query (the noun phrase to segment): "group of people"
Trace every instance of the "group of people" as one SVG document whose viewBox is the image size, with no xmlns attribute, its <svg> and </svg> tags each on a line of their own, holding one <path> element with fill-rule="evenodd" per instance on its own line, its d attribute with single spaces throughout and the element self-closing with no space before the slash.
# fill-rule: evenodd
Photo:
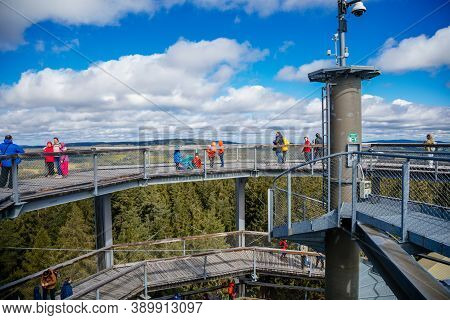
<svg viewBox="0 0 450 320">
<path fill-rule="evenodd" d="M 177 170 L 194 169 L 198 169 L 202 168 L 203 164 L 202 159 L 199 154 L 198 150 L 195 150 L 194 156 L 190 155 L 184 156 L 181 151 L 179 146 L 177 146 L 174 151 L 173 158 L 174 163 Z M 224 167 L 225 165 L 224 157 L 225 149 L 223 141 L 219 140 L 216 147 L 216 142 L 214 141 L 207 147 L 206 152 L 209 162 L 210 167 L 213 168 L 215 164 L 215 159 L 218 154 L 221 163 L 220 167 Z"/>
<path fill-rule="evenodd" d="M 280 164 L 284 164 L 286 162 L 287 154 L 289 147 L 290 141 L 279 131 L 277 131 L 273 143 L 274 146 L 273 149 L 277 158 L 277 162 Z M 314 147 L 314 158 L 316 159 L 324 156 L 323 151 L 323 145 L 324 141 L 320 134 L 316 132 L 314 143 L 318 147 Z M 304 155 L 306 163 L 312 160 L 312 150 L 313 148 L 310 140 L 308 136 L 304 136 L 304 143 L 302 151 Z"/>
<path fill-rule="evenodd" d="M 67 151 L 65 144 L 59 141 L 58 137 L 54 137 L 53 142 L 48 141 L 46 147 L 43 148 L 44 154 L 45 163 L 47 172 L 46 177 L 50 176 L 54 176 L 57 178 L 61 178 L 66 177 L 69 173 L 69 159 L 68 155 L 59 153 Z"/>
<path fill-rule="evenodd" d="M 51 300 L 55 300 L 56 294 L 56 290 L 58 279 L 58 274 L 54 269 L 45 270 L 41 276 L 40 287 L 36 286 L 34 289 L 34 300 L 47 300 L 49 297 Z M 60 292 L 60 296 L 61 300 L 63 300 L 69 297 L 73 294 L 73 291 L 70 278 L 66 278 L 61 288 Z M 42 288 L 42 294 L 40 293 Z"/>
</svg>

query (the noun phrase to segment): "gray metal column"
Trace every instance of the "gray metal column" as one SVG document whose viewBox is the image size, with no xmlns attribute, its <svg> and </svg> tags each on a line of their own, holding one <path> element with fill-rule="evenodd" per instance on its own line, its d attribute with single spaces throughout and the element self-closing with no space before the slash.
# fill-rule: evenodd
<svg viewBox="0 0 450 320">
<path fill-rule="evenodd" d="M 358 245 L 352 240 L 347 232 L 342 229 L 335 229 L 327 230 L 325 238 L 325 248 L 326 256 L 325 277 L 326 285 L 325 294 L 327 300 L 354 300 L 358 299 L 359 281 L 359 258 L 360 250 Z"/>
<path fill-rule="evenodd" d="M 96 241 L 96 249 L 100 249 L 113 244 L 112 231 L 111 199 L 111 194 L 94 197 L 95 217 Z M 97 267 L 98 271 L 104 270 L 113 266 L 113 255 L 112 251 L 106 251 L 98 254 L 97 259 Z"/>
<path fill-rule="evenodd" d="M 361 108 L 361 78 L 354 76 L 349 75 L 345 77 L 335 79 L 331 97 L 330 122 L 330 148 L 331 154 L 346 152 L 348 143 L 361 144 L 362 131 Z M 359 247 L 356 241 L 352 240 L 349 234 L 340 229 L 327 230 L 325 243 L 326 263 L 326 299 L 358 299 L 359 271 Z M 352 199 L 352 168 L 344 162 L 339 173 L 339 158 L 333 158 L 331 162 L 331 209 L 337 209 L 340 198 L 342 202 L 351 203 Z M 340 184 L 338 178 L 342 179 Z"/>
<path fill-rule="evenodd" d="M 349 75 L 345 77 L 335 79 L 335 84 L 332 88 L 330 116 L 330 153 L 334 154 L 347 151 L 347 144 L 357 145 L 361 144 L 362 131 L 361 108 L 361 78 Z M 338 158 L 334 157 L 331 161 L 331 209 L 335 209 L 338 205 L 339 185 Z M 351 182 L 352 172 L 351 167 L 344 161 L 342 168 L 342 176 L 343 182 L 341 186 L 341 197 L 343 202 L 350 203 L 352 190 Z"/>
<path fill-rule="evenodd" d="M 236 212 L 236 231 L 245 231 L 245 185 L 248 178 L 235 178 L 235 190 Z M 239 246 L 245 246 L 245 240 L 244 235 L 240 238 Z"/>
</svg>

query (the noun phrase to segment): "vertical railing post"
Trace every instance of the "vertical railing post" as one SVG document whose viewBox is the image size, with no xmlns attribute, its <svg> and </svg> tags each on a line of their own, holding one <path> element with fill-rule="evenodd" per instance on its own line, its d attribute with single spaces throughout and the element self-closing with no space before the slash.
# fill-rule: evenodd
<svg viewBox="0 0 450 320">
<path fill-rule="evenodd" d="M 287 216 L 288 222 L 287 220 L 288 226 L 288 234 L 290 233 L 292 225 L 291 209 L 292 209 L 292 197 L 291 176 L 291 172 L 289 171 L 287 175 Z"/>
<path fill-rule="evenodd" d="M 204 150 L 204 179 L 208 178 L 207 177 L 207 150 Z"/>
<path fill-rule="evenodd" d="M 207 277 L 206 267 L 207 263 L 207 255 L 205 255 L 204 258 L 203 278 L 206 279 Z"/>
<path fill-rule="evenodd" d="M 183 247 L 182 251 L 183 249 L 183 256 L 187 255 L 186 254 L 186 241 L 184 238 L 182 243 Z"/>
<path fill-rule="evenodd" d="M 310 255 L 309 263 L 310 261 L 309 266 L 309 277 L 313 276 L 312 275 L 312 267 L 313 269 L 312 264 L 312 258 Z"/>
<path fill-rule="evenodd" d="M 435 169 L 434 171 L 435 177 L 435 181 L 439 180 L 438 179 L 438 161 L 434 161 L 434 165 Z"/>
<path fill-rule="evenodd" d="M 100 290 L 98 289 L 96 289 L 96 300 L 100 300 Z"/>
<path fill-rule="evenodd" d="M 13 202 L 16 204 L 20 203 L 19 202 L 19 195 L 18 176 L 18 166 L 17 161 L 15 157 L 12 157 L 11 160 L 11 173 L 13 192 Z"/>
<path fill-rule="evenodd" d="M 341 216 L 342 196 L 342 162 L 343 164 L 342 156 L 339 156 L 338 159 L 338 198 L 337 217 L 337 226 L 340 227 Z"/>
<path fill-rule="evenodd" d="M 408 203 L 409 199 L 410 181 L 410 164 L 409 159 L 403 164 L 402 169 L 402 189 L 401 222 L 401 238 L 402 242 L 406 241 L 407 237 L 407 225 Z"/>
<path fill-rule="evenodd" d="M 147 272 L 146 265 L 145 263 L 143 267 L 144 271 L 144 294 L 145 300 L 148 300 L 148 277 Z"/>
<path fill-rule="evenodd" d="M 329 156 L 327 159 L 327 212 L 330 212 L 331 210 L 331 170 L 330 172 L 331 166 L 331 159 Z"/>
<path fill-rule="evenodd" d="M 272 189 L 268 189 L 268 240 L 270 243 L 271 239 L 271 233 L 273 230 L 273 226 L 274 206 L 274 190 Z"/>
<path fill-rule="evenodd" d="M 144 168 L 144 179 L 148 179 L 149 175 L 148 176 L 149 164 L 149 151 L 150 150 L 146 149 L 144 151 L 144 162 L 143 160 Z"/>
<path fill-rule="evenodd" d="M 312 146 L 311 151 L 311 161 L 314 161 L 314 149 Z M 314 164 L 316 163 L 312 162 L 311 163 L 311 175 L 315 174 L 314 173 Z"/>
<path fill-rule="evenodd" d="M 98 194 L 98 156 L 94 148 L 93 151 L 93 171 L 94 177 L 93 175 L 94 181 L 94 195 L 97 196 Z"/>
<path fill-rule="evenodd" d="M 307 203 L 307 201 L 306 203 L 307 199 L 306 196 L 303 196 L 303 221 L 307 220 L 306 219 Z"/>
<path fill-rule="evenodd" d="M 237 147 L 236 150 L 236 160 L 238 164 L 239 162 L 239 147 Z"/>
<path fill-rule="evenodd" d="M 257 281 L 256 266 L 256 251 L 254 248 L 253 253 L 253 270 L 252 279 L 253 281 Z"/>
<path fill-rule="evenodd" d="M 355 231 L 356 223 L 356 215 L 357 195 L 357 159 L 356 156 L 353 160 L 352 165 L 352 216 L 351 229 L 352 235 Z"/>
<path fill-rule="evenodd" d="M 254 150 L 254 170 L 256 173 L 257 169 L 257 148 L 255 145 Z"/>
</svg>

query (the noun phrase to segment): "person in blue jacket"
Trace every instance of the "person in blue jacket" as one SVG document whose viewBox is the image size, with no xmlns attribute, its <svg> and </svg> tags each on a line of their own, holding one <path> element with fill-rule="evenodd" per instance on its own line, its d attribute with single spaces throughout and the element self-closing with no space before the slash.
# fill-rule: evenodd
<svg viewBox="0 0 450 320">
<path fill-rule="evenodd" d="M 183 157 L 182 156 L 181 151 L 180 151 L 178 146 L 177 146 L 174 152 L 173 156 L 173 160 L 175 164 L 177 170 L 181 170 L 183 169 L 182 162 Z"/>
<path fill-rule="evenodd" d="M 12 161 L 9 157 L 8 159 L 2 159 L 1 164 L 0 184 L 0 188 L 5 187 L 8 183 L 8 188 L 12 189 L 13 185 L 12 184 Z M 6 135 L 4 141 L 0 146 L 0 155 L 6 155 L 23 154 L 24 152 L 23 148 L 13 143 L 11 135 Z M 21 162 L 21 158 L 16 158 L 15 162 L 18 164 Z"/>
<path fill-rule="evenodd" d="M 71 284 L 71 280 L 70 278 L 66 278 L 61 289 L 60 296 L 62 300 L 63 300 L 73 295 L 73 289 Z"/>
</svg>

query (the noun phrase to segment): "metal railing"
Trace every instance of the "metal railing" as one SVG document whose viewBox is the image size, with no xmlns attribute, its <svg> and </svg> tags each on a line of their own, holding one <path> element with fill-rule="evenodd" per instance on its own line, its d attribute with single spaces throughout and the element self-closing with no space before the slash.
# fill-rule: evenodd
<svg viewBox="0 0 450 320">
<path fill-rule="evenodd" d="M 302 151 L 304 146 L 292 143 L 283 158 L 279 160 L 272 145 L 226 145 L 223 157 L 216 152 L 215 157 L 209 157 L 206 146 L 190 146 L 177 148 L 169 146 L 138 147 L 121 149 L 117 148 L 70 149 L 65 152 L 55 153 L 29 152 L 19 155 L 0 156 L 0 160 L 11 160 L 11 185 L 6 181 L 0 181 L 0 202 L 11 199 L 14 203 L 18 204 L 37 194 L 43 194 L 76 188 L 93 190 L 93 194 L 97 196 L 99 188 L 109 184 L 140 179 L 147 180 L 156 178 L 173 177 L 197 177 L 201 179 L 206 179 L 219 174 L 250 172 L 250 173 L 268 170 L 283 170 L 301 163 L 321 152 L 323 146 L 319 145 L 311 146 L 312 151 L 306 154 Z M 45 162 L 46 157 L 48 161 L 56 159 L 68 161 L 68 172 L 58 172 L 56 163 Z M 181 150 L 180 162 L 178 166 L 174 162 L 174 150 Z M 194 159 L 196 153 L 200 159 Z M 21 162 L 17 164 L 19 157 Z"/>
<path fill-rule="evenodd" d="M 112 290 L 117 287 L 117 283 L 122 283 L 120 298 L 130 298 L 143 292 L 144 299 L 149 299 L 149 291 L 154 291 L 163 288 L 162 284 L 173 286 L 194 281 L 228 277 L 236 274 L 249 273 L 253 281 L 257 281 L 259 272 L 264 273 L 289 274 L 302 275 L 308 277 L 323 277 L 325 268 L 323 256 L 314 252 L 307 252 L 256 247 L 224 249 L 196 254 L 184 257 L 142 261 L 126 266 L 117 266 L 117 271 L 114 275 L 103 278 L 99 281 L 95 280 L 91 283 L 88 279 L 79 291 L 75 290 L 74 295 L 69 299 L 115 299 L 119 298 Z M 179 270 L 174 270 L 173 261 L 181 259 L 187 261 L 185 267 L 182 263 Z M 152 270 L 160 274 L 164 273 L 165 280 L 161 281 Z M 164 265 L 171 266 L 166 273 Z M 166 279 L 171 276 L 171 272 L 175 272 L 172 279 Z M 221 263 L 226 267 L 221 269 Z M 228 254 L 231 260 L 227 260 Z"/>
<path fill-rule="evenodd" d="M 11 298 L 32 299 L 34 287 L 40 285 L 40 278 L 43 272 L 49 268 L 57 271 L 60 285 L 65 278 L 70 278 L 75 286 L 89 278 L 97 273 L 97 260 L 103 252 L 108 251 L 113 252 L 114 260 L 116 265 L 123 265 L 139 263 L 143 261 L 161 261 L 165 259 L 194 255 L 199 255 L 203 256 L 215 252 L 240 248 L 257 248 L 262 250 L 279 247 L 278 243 L 274 241 L 269 241 L 266 232 L 243 231 L 230 232 L 201 235 L 178 238 L 155 240 L 131 243 L 117 244 L 98 250 L 81 250 L 80 253 L 87 252 L 74 258 L 46 268 L 27 276 L 5 284 L 0 287 L 0 299 L 6 299 Z M 306 253 L 306 255 L 314 257 L 318 254 L 313 252 Z M 43 248 L 35 248 L 38 250 Z"/>
<path fill-rule="evenodd" d="M 336 154 L 296 166 L 282 173 L 274 179 L 273 186 L 268 192 L 269 204 L 268 229 L 284 226 L 290 232 L 293 223 L 315 219 L 331 212 L 337 212 L 337 225 L 339 226 L 344 203 L 352 210 L 345 212 L 352 221 L 353 229 L 356 222 L 356 215 L 358 211 L 389 224 L 395 225 L 400 229 L 397 233 L 402 241 L 407 241 L 409 230 L 432 238 L 440 233 L 449 231 L 442 230 L 442 221 L 450 221 L 450 153 L 442 152 L 429 152 L 423 155 L 413 152 L 409 154 L 401 153 L 383 153 L 374 151 Z M 304 177 L 293 178 L 291 174 L 320 162 L 329 162 L 330 169 L 325 179 L 314 177 Z M 414 223 L 413 227 L 407 224 Z"/>
</svg>

